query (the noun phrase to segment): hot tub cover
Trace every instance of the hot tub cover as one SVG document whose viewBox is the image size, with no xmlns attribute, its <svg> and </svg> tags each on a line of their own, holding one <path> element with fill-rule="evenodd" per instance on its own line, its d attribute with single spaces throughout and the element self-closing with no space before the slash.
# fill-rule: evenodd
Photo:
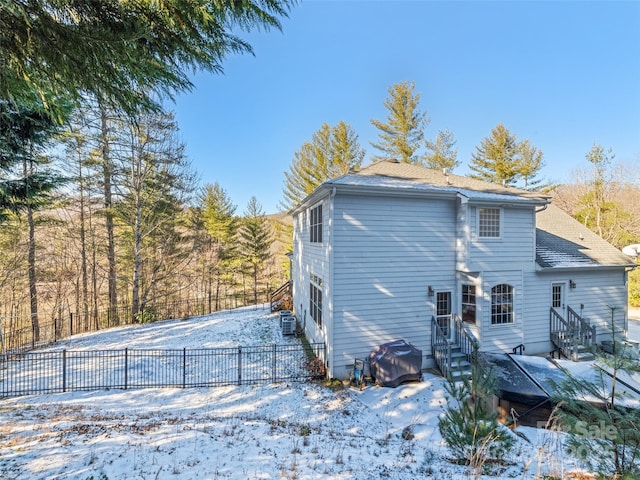
<svg viewBox="0 0 640 480">
<path fill-rule="evenodd" d="M 409 381 L 420 381 L 422 378 L 422 351 L 411 344 L 402 339 L 380 345 L 369 354 L 369 361 L 371 376 L 377 384 L 387 387 L 396 387 L 402 383 Z"/>
</svg>

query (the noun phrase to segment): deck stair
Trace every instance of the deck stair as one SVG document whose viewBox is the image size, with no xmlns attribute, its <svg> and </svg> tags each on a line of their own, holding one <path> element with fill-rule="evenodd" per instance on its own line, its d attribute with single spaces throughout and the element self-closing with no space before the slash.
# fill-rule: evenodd
<svg viewBox="0 0 640 480">
<path fill-rule="evenodd" d="M 567 307 L 567 315 L 565 319 L 555 308 L 550 308 L 550 325 L 551 339 L 552 343 L 559 353 L 566 358 L 575 361 L 589 361 L 594 359 L 596 336 L 595 327 L 569 307 Z"/>
<path fill-rule="evenodd" d="M 459 316 L 455 315 L 452 317 L 453 323 L 453 334 L 451 338 L 447 336 L 435 317 L 432 317 L 432 350 L 438 367 L 443 376 L 447 377 L 451 376 L 456 381 L 460 381 L 471 376 L 471 362 L 474 355 L 478 348 L 478 342 L 470 331 L 465 326 Z"/>
<path fill-rule="evenodd" d="M 292 285 L 291 281 L 288 281 L 269 294 L 270 311 L 273 312 L 283 310 L 291 310 L 293 306 L 292 299 Z"/>
</svg>

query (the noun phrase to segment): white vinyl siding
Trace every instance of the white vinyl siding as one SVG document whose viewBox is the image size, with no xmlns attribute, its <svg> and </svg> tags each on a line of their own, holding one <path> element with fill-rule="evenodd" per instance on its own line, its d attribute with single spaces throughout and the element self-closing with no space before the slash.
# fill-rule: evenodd
<svg viewBox="0 0 640 480">
<path fill-rule="evenodd" d="M 294 312 L 301 323 L 305 325 L 305 333 L 310 342 L 328 342 L 327 324 L 330 313 L 330 290 L 331 286 L 329 244 L 326 237 L 323 243 L 311 243 L 311 236 L 310 209 L 305 209 L 294 215 L 294 246 L 292 271 L 293 279 L 293 286 Z M 317 279 L 322 279 L 321 285 L 316 285 L 322 297 L 322 324 L 315 323 L 313 316 L 315 312 L 313 308 L 311 284 L 313 275 Z M 328 198 L 314 206 L 322 205 L 326 207 L 315 211 L 322 212 L 321 224 L 327 229 L 330 224 L 328 214 L 330 210 L 327 206 L 329 202 Z"/>
<path fill-rule="evenodd" d="M 526 288 L 524 328 L 527 348 L 526 354 L 542 353 L 551 351 L 549 324 L 549 313 L 552 302 L 552 284 L 565 282 L 566 286 L 564 293 L 565 304 L 579 314 L 581 313 L 595 326 L 599 342 L 606 340 L 610 330 L 611 312 L 609 305 L 619 307 L 614 312 L 614 319 L 617 329 L 624 330 L 625 314 L 627 300 L 623 269 L 605 269 L 576 271 L 544 272 L 545 273 L 526 272 L 524 276 Z M 577 284 L 575 289 L 568 288 L 570 278 Z"/>
<path fill-rule="evenodd" d="M 334 200 L 333 281 L 333 309 L 335 358 L 335 367 L 349 368 L 354 358 L 366 358 L 378 344 L 402 338 L 420 348 L 425 356 L 430 354 L 431 317 L 434 313 L 432 299 L 428 297 L 428 286 L 432 285 L 438 290 L 453 289 L 455 285 L 455 201 L 404 198 L 345 196 L 337 195 Z"/>
<path fill-rule="evenodd" d="M 505 207 L 501 209 L 501 235 L 499 239 L 493 238 L 481 238 L 478 233 L 478 206 L 471 206 L 468 217 L 471 223 L 469 228 L 471 232 L 467 263 L 468 271 L 486 271 L 517 268 L 526 271 L 535 269 L 535 227 L 534 210 L 530 208 L 509 208 Z"/>
<path fill-rule="evenodd" d="M 521 270 L 503 270 L 499 271 L 482 272 L 482 294 L 478 296 L 481 313 L 477 319 L 481 324 L 481 350 L 493 352 L 509 352 L 518 345 L 524 343 L 523 330 L 523 275 Z M 492 289 L 500 285 L 509 285 L 512 289 L 512 303 L 513 321 L 510 323 L 492 324 Z M 549 322 L 547 314 L 546 322 Z"/>
</svg>

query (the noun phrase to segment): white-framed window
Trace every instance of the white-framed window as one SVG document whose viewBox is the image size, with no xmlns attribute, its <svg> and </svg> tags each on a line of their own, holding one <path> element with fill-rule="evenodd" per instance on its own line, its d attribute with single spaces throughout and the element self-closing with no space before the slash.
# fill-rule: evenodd
<svg viewBox="0 0 640 480">
<path fill-rule="evenodd" d="M 478 236 L 481 238 L 500 238 L 501 234 L 501 208 L 492 208 L 482 207 L 478 209 Z"/>
<path fill-rule="evenodd" d="M 310 305 L 309 307 L 311 316 L 318 327 L 322 327 L 322 279 L 314 274 L 310 274 Z"/>
<path fill-rule="evenodd" d="M 513 293 L 513 286 L 506 284 L 500 284 L 495 286 L 491 290 L 491 324 L 494 325 L 512 323 L 514 322 Z"/>
<path fill-rule="evenodd" d="M 462 287 L 462 320 L 465 322 L 475 324 L 476 322 L 476 289 L 475 285 L 463 284 Z"/>
<path fill-rule="evenodd" d="M 323 228 L 322 220 L 322 204 L 310 209 L 309 221 L 310 233 L 310 243 L 322 243 L 322 226 Z"/>
</svg>

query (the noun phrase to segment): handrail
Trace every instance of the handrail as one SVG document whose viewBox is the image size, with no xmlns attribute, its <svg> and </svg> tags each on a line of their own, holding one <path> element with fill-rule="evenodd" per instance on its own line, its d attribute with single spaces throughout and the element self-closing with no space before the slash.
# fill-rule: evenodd
<svg viewBox="0 0 640 480">
<path fill-rule="evenodd" d="M 564 356 L 573 360 L 577 360 L 579 346 L 582 345 L 592 352 L 595 345 L 596 337 L 596 329 L 572 309 L 567 306 L 567 319 L 563 318 L 561 314 L 552 307 L 550 309 L 550 330 L 552 343 L 559 349 Z"/>
<path fill-rule="evenodd" d="M 284 297 L 289 296 L 290 298 L 292 288 L 291 281 L 288 281 L 279 287 L 274 291 L 270 293 L 269 297 L 270 309 L 272 313 L 277 310 L 279 305 Z"/>
<path fill-rule="evenodd" d="M 441 372 L 444 377 L 448 377 L 451 367 L 452 360 L 451 351 L 451 344 L 440 325 L 438 323 L 434 315 L 432 318 L 432 334 L 431 338 L 432 350 L 436 363 Z"/>
<path fill-rule="evenodd" d="M 461 352 L 467 357 L 467 361 L 472 362 L 474 353 L 479 349 L 479 342 L 463 322 L 459 315 L 455 314 L 453 317 L 454 321 L 454 333 L 455 343 L 460 346 Z"/>
<path fill-rule="evenodd" d="M 568 320 L 574 324 L 574 328 L 576 328 L 576 340 L 591 351 L 595 345 L 596 339 L 596 330 L 595 326 L 589 325 L 591 324 L 568 306 L 567 311 Z"/>
</svg>

